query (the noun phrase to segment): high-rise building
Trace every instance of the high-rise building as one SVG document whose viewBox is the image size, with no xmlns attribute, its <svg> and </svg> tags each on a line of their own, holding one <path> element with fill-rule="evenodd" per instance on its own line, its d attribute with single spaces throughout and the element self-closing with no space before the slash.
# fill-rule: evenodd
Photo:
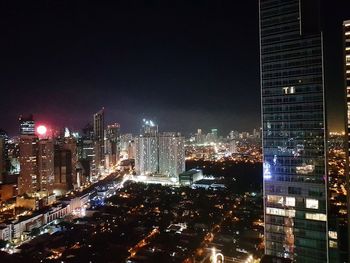
<svg viewBox="0 0 350 263">
<path fill-rule="evenodd" d="M 122 134 L 120 137 L 120 145 L 121 151 L 127 151 L 128 149 L 129 144 L 133 139 L 133 137 L 131 133 L 127 133 L 129 134 Z"/>
<path fill-rule="evenodd" d="M 229 144 L 230 153 L 232 154 L 236 154 L 238 152 L 237 149 L 237 141 L 235 140 L 231 140 Z"/>
<path fill-rule="evenodd" d="M 95 164 L 97 168 L 103 166 L 104 164 L 104 108 L 103 108 L 93 116 L 93 122 L 94 140 L 95 160 Z"/>
<path fill-rule="evenodd" d="M 212 139 L 215 143 L 216 142 L 218 141 L 218 130 L 216 129 L 211 129 Z"/>
<path fill-rule="evenodd" d="M 202 134 L 202 129 L 197 129 L 197 133 L 195 135 L 195 140 L 196 144 L 203 144 L 205 139 L 205 137 L 203 133 Z"/>
<path fill-rule="evenodd" d="M 129 141 L 127 149 L 127 155 L 128 159 L 135 159 L 135 155 L 136 151 L 135 142 L 136 141 L 133 140 Z"/>
<path fill-rule="evenodd" d="M 20 174 L 18 178 L 18 194 L 20 195 L 27 194 L 31 194 L 39 190 L 38 165 L 37 161 L 38 151 L 38 137 L 31 135 L 21 135 L 19 146 L 20 152 Z"/>
<path fill-rule="evenodd" d="M 52 140 L 46 139 L 39 140 L 36 136 L 26 135 L 22 135 L 20 138 L 20 174 L 18 178 L 18 191 L 19 195 L 27 194 L 30 195 L 34 194 L 39 191 L 43 192 L 43 195 L 47 195 L 52 194 L 54 182 L 54 145 Z"/>
<path fill-rule="evenodd" d="M 328 181 L 326 166 L 326 130 L 324 92 L 322 37 L 319 24 L 319 0 L 260 0 L 260 26 L 261 84 L 263 138 L 263 155 L 264 159 L 263 178 L 265 233 L 265 254 L 273 256 L 287 258 L 297 262 L 338 262 L 330 252 L 329 237 L 332 233 L 328 225 Z"/>
<path fill-rule="evenodd" d="M 75 186 L 77 183 L 77 172 L 78 156 L 77 143 L 77 139 L 72 136 L 68 137 L 65 137 L 61 146 L 63 150 L 67 150 L 71 152 L 72 173 L 73 183 Z"/>
<path fill-rule="evenodd" d="M 6 163 L 5 155 L 4 157 L 5 151 L 5 142 L 4 138 L 1 138 L 0 136 L 0 183 L 4 182 L 3 181 L 4 174 L 6 170 L 5 161 Z"/>
<path fill-rule="evenodd" d="M 91 179 L 91 175 L 92 176 L 96 175 L 95 158 L 95 147 L 93 139 L 93 126 L 89 124 L 82 129 L 82 136 L 79 137 L 77 143 L 77 149 L 78 159 L 81 165 L 84 169 L 86 177 Z"/>
<path fill-rule="evenodd" d="M 122 134 L 120 137 L 120 154 L 124 160 L 126 158 L 129 159 L 134 159 L 135 157 L 135 146 L 132 134 L 128 133 L 130 134 Z"/>
<path fill-rule="evenodd" d="M 18 138 L 13 138 L 15 139 L 8 140 L 6 147 L 7 147 L 7 155 L 8 159 L 7 164 L 7 179 L 12 183 L 16 181 L 15 179 L 18 174 L 19 174 L 20 170 L 20 160 L 19 162 L 20 156 L 20 146 L 19 148 L 20 143 L 20 139 Z"/>
<path fill-rule="evenodd" d="M 345 113 L 346 121 L 346 132 L 345 132 L 347 140 L 347 169 L 345 169 L 346 172 L 345 179 L 341 180 L 341 185 L 342 191 L 336 191 L 342 193 L 347 194 L 347 209 L 342 210 L 347 213 L 345 219 L 344 217 L 345 215 L 337 217 L 337 225 L 341 225 L 342 221 L 339 220 L 344 220 L 347 224 L 347 229 L 343 229 L 342 234 L 344 235 L 340 235 L 340 238 L 344 237 L 345 241 L 342 243 L 348 243 L 348 245 L 344 247 L 340 244 L 341 248 L 347 252 L 348 263 L 350 260 L 350 214 L 349 210 L 350 204 L 350 196 L 349 192 L 350 188 L 349 184 L 350 184 L 350 131 L 350 20 L 343 22 L 343 32 L 344 54 L 344 71 L 345 83 L 346 105 L 346 115 Z M 347 188 L 344 191 L 344 186 Z"/>
<path fill-rule="evenodd" d="M 164 176 L 176 177 L 185 170 L 185 162 L 184 137 L 177 133 L 172 132 L 162 133 L 158 133 L 158 127 L 152 120 L 143 120 L 143 124 L 141 132 L 141 135 L 134 138 L 135 152 L 135 170 L 138 175 L 143 175 L 160 174 Z"/>
<path fill-rule="evenodd" d="M 141 133 L 143 135 L 147 134 L 152 135 L 156 135 L 158 132 L 158 125 L 155 124 L 152 120 L 144 119 L 143 118 L 143 123 Z"/>
<path fill-rule="evenodd" d="M 110 125 L 107 126 L 105 140 L 105 150 L 106 158 L 105 163 L 106 161 L 106 167 L 112 167 L 116 165 L 118 160 L 119 160 L 120 148 L 120 125 L 117 123 Z"/>
<path fill-rule="evenodd" d="M 38 141 L 38 155 L 37 159 L 38 163 L 38 190 L 46 192 L 47 194 L 51 194 L 53 192 L 54 184 L 54 144 L 52 140 L 47 139 L 43 139 Z"/>
<path fill-rule="evenodd" d="M 239 137 L 239 132 L 237 131 L 232 131 L 234 130 L 230 131 L 229 135 L 229 139 L 234 140 L 234 139 L 238 139 Z"/>
<path fill-rule="evenodd" d="M 72 155 L 71 151 L 67 149 L 63 149 L 60 145 L 55 145 L 54 165 L 55 173 L 54 171 L 55 176 L 54 189 L 56 195 L 63 195 L 69 190 L 73 189 Z"/>
<path fill-rule="evenodd" d="M 177 178 L 179 174 L 185 171 L 185 154 L 184 143 L 185 139 L 179 133 L 171 132 L 165 132 L 160 134 L 158 138 L 159 142 L 159 173 L 171 177 L 175 177 Z"/>
<path fill-rule="evenodd" d="M 32 113 L 31 115 L 26 116 L 20 115 L 19 119 L 20 125 L 20 135 L 35 135 L 35 124 Z"/>
<path fill-rule="evenodd" d="M 147 175 L 151 174 L 158 173 L 159 169 L 158 135 L 146 134 L 145 135 L 141 135 L 135 138 L 135 170 L 137 174 L 142 175 Z"/>
<path fill-rule="evenodd" d="M 4 181 L 4 177 L 6 172 L 7 172 L 8 151 L 8 137 L 5 131 L 0 130 L 0 183 Z"/>
</svg>

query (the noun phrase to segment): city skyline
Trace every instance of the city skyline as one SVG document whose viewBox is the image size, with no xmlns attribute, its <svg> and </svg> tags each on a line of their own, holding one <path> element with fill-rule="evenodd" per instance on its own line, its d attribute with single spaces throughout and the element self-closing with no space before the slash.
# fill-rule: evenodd
<svg viewBox="0 0 350 263">
<path fill-rule="evenodd" d="M 61 0 L 19 4 L 15 2 L 0 4 L 0 21 L 4 26 L 4 40 L 0 42 L 2 60 L 0 121 L 0 261 L 23 262 L 146 262 L 201 263 L 234 262 L 257 263 L 289 262 L 328 263 L 350 261 L 350 20 L 350 0 L 315 0 L 191 1 L 101 1 L 97 2 Z"/>
<path fill-rule="evenodd" d="M 6 90 L 7 99 L 1 104 L 0 109 L 8 113 L 0 116 L 0 122 L 8 124 L 3 129 L 13 136 L 17 131 L 17 119 L 20 114 L 33 113 L 37 120 L 58 127 L 68 126 L 78 130 L 90 121 L 89 115 L 104 106 L 108 117 L 107 122 L 119 122 L 125 131 L 137 132 L 139 121 L 147 116 L 156 119 L 167 131 L 180 127 L 183 134 L 199 128 L 207 130 L 217 128 L 225 133 L 232 129 L 247 130 L 260 126 L 259 78 L 258 15 L 257 1 L 238 3 L 223 2 L 218 4 L 205 1 L 200 4 L 179 1 L 175 4 L 165 3 L 151 3 L 143 5 L 102 4 L 96 8 L 86 3 L 78 6 L 72 3 L 20 6 L 9 3 L 2 19 L 7 22 L 5 42 L 0 43 L 7 54 L 3 54 L 4 73 L 0 83 Z M 325 59 L 335 62 L 333 67 L 326 67 L 326 90 L 329 95 L 329 124 L 331 130 L 340 130 L 343 113 L 338 101 L 343 99 L 342 84 L 342 47 L 335 39 L 341 40 L 342 21 L 348 19 L 349 2 L 343 0 L 335 6 L 329 1 L 323 1 L 325 10 L 333 15 L 324 16 Z M 238 26 L 241 20 L 245 27 Z M 60 107 L 64 101 L 65 107 Z"/>
</svg>

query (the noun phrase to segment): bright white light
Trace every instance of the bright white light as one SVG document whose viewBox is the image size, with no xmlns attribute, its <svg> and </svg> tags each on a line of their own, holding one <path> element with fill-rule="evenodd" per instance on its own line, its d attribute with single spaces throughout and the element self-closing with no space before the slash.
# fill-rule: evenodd
<svg viewBox="0 0 350 263">
<path fill-rule="evenodd" d="M 263 167 L 263 176 L 265 180 L 270 180 L 272 178 L 270 168 L 270 164 L 268 162 L 264 162 Z"/>
<path fill-rule="evenodd" d="M 66 126 L 65 130 L 64 135 L 65 138 L 70 137 L 70 132 L 68 128 Z"/>
<path fill-rule="evenodd" d="M 45 135 L 47 131 L 47 128 L 43 125 L 41 125 L 37 127 L 37 133 L 40 135 Z"/>
<path fill-rule="evenodd" d="M 306 208 L 314 209 L 318 209 L 319 208 L 319 204 L 318 200 L 314 199 L 308 199 L 307 197 L 306 202 Z"/>
</svg>

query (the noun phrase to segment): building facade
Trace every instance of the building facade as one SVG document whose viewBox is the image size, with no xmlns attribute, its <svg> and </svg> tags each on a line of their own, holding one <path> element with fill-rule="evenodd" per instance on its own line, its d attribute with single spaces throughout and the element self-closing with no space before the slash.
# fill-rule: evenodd
<svg viewBox="0 0 350 263">
<path fill-rule="evenodd" d="M 7 171 L 8 149 L 7 144 L 8 138 L 6 133 L 0 130 L 0 182 L 1 184 L 4 180 L 5 174 Z"/>
<path fill-rule="evenodd" d="M 348 187 L 346 189 L 347 195 L 347 209 L 342 209 L 348 213 L 337 220 L 337 225 L 341 224 L 340 220 L 346 221 L 347 225 L 347 229 L 343 231 L 343 236 L 348 239 L 342 242 L 349 245 L 342 247 L 347 253 L 348 262 L 350 262 L 350 224 L 349 226 L 350 219 L 350 215 L 349 211 L 350 203 L 349 187 L 350 181 L 350 137 L 350 20 L 346 20 L 348 21 L 344 21 L 343 26 L 344 62 L 344 77 L 346 105 L 346 113 L 345 115 L 346 119 L 345 128 L 345 132 L 347 140 L 347 169 L 345 169 L 346 173 L 346 179 L 341 181 L 343 182 L 345 181 L 344 185 Z"/>
<path fill-rule="evenodd" d="M 32 114 L 31 114 L 27 116 L 20 115 L 19 119 L 20 125 L 20 134 L 23 135 L 34 135 L 35 133 L 35 122 Z"/>
<path fill-rule="evenodd" d="M 18 178 L 18 194 L 20 195 L 33 193 L 39 190 L 38 165 L 37 161 L 38 149 L 38 137 L 31 135 L 21 135 L 19 146 L 20 150 L 20 174 Z"/>
<path fill-rule="evenodd" d="M 58 145 L 55 145 L 54 168 L 54 173 L 55 177 L 54 184 L 54 191 L 57 196 L 59 196 L 63 195 L 68 191 L 73 189 L 73 181 L 72 154 L 70 150 L 64 149 Z"/>
<path fill-rule="evenodd" d="M 141 175 L 148 175 L 158 173 L 159 167 L 159 161 L 158 141 L 158 137 L 151 134 L 147 134 L 145 135 L 141 135 L 135 138 L 135 170 L 136 174 Z"/>
<path fill-rule="evenodd" d="M 325 115 L 323 65 L 323 46 L 318 14 L 320 1 L 314 0 L 259 0 L 260 15 L 261 95 L 263 138 L 263 152 L 264 160 L 263 173 L 265 232 L 265 254 L 273 256 L 287 258 L 297 262 L 338 262 L 332 259 L 328 242 L 328 194 L 326 160 L 326 122 Z"/>
<path fill-rule="evenodd" d="M 95 160 L 95 164 L 96 168 L 105 166 L 104 165 L 104 128 L 105 124 L 104 117 L 104 108 L 103 108 L 93 116 L 93 126 L 94 144 Z"/>
<path fill-rule="evenodd" d="M 45 192 L 49 195 L 53 192 L 54 184 L 54 144 L 52 140 L 45 139 L 38 141 L 38 178 L 39 190 Z"/>
<path fill-rule="evenodd" d="M 106 158 L 105 160 L 106 166 L 107 169 L 116 165 L 118 160 L 119 160 L 120 150 L 120 125 L 117 123 L 113 123 L 115 124 L 108 125 L 106 130 L 105 143 L 105 152 Z"/>
<path fill-rule="evenodd" d="M 168 133 L 163 133 L 159 135 L 159 173 L 171 177 L 176 177 L 181 173 L 185 171 L 185 150 L 184 145 L 185 139 L 180 134 L 172 132 L 166 132 Z"/>
</svg>

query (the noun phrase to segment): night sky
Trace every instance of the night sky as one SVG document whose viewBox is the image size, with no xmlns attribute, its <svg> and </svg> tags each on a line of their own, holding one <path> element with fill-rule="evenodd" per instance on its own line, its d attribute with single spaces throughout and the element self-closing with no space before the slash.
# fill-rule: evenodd
<svg viewBox="0 0 350 263">
<path fill-rule="evenodd" d="M 230 130 L 249 130 L 260 126 L 259 47 L 258 30 L 258 0 L 236 1 L 232 0 L 192 1 L 188 0 L 100 1 L 16 1 L 10 0 L 0 3 L 1 36 L 0 41 L 0 63 L 1 67 L 0 82 L 1 92 L 0 113 L 0 127 L 15 136 L 18 132 L 17 118 L 19 114 L 33 113 L 36 120 L 57 127 L 68 126 L 78 130 L 92 119 L 92 114 L 105 106 L 107 123 L 120 122 L 123 132 L 135 132 L 139 130 L 142 117 L 149 117 L 157 120 L 161 130 L 170 131 L 193 132 L 198 128 L 206 129 L 218 128 L 220 134 L 225 135 Z M 341 25 L 344 19 L 350 19 L 350 0 L 325 0 L 323 21 L 325 38 L 326 78 L 330 129 L 341 129 L 343 97 L 342 45 Z"/>
</svg>

